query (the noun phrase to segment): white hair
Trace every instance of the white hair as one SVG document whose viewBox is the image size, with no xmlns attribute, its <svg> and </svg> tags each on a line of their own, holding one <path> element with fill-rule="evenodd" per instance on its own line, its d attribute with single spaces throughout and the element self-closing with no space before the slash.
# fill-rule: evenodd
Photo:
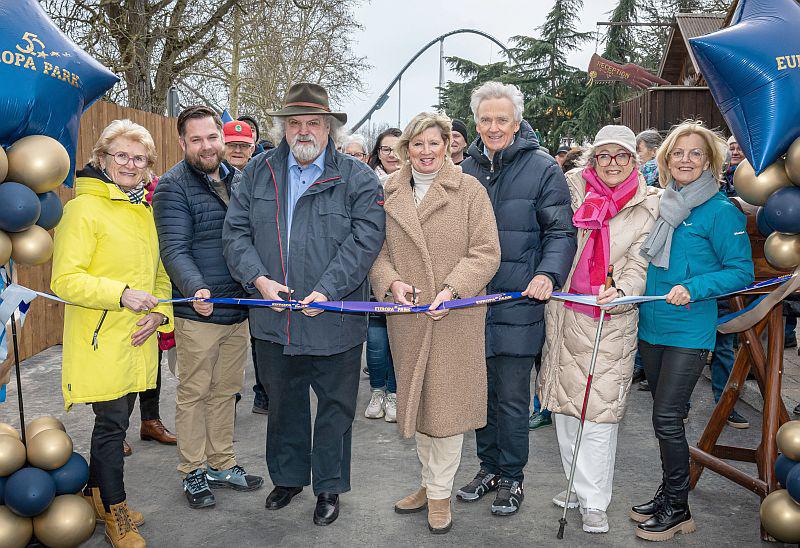
<svg viewBox="0 0 800 548">
<path fill-rule="evenodd" d="M 344 138 L 341 144 L 343 150 L 347 148 L 350 144 L 357 144 L 361 149 L 365 155 L 369 153 L 365 137 L 360 134 L 351 134 Z"/>
<path fill-rule="evenodd" d="M 512 84 L 505 84 L 494 81 L 490 81 L 483 84 L 474 90 L 471 95 L 470 105 L 476 124 L 478 123 L 478 110 L 481 103 L 487 99 L 495 99 L 506 98 L 512 102 L 514 109 L 514 118 L 516 122 L 521 122 L 524 108 L 524 96 L 518 87 Z"/>
<path fill-rule="evenodd" d="M 323 115 L 327 125 L 330 130 L 330 136 L 333 140 L 335 144 L 342 142 L 344 136 L 346 136 L 346 130 L 341 122 L 331 115 Z M 282 116 L 273 117 L 273 124 L 270 133 L 274 143 L 278 144 L 285 136 L 285 118 Z M 325 142 L 323 146 L 328 146 Z"/>
</svg>

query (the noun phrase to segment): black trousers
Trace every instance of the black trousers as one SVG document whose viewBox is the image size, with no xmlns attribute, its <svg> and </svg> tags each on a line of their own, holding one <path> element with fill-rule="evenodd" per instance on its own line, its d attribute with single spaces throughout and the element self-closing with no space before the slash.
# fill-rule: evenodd
<svg viewBox="0 0 800 548">
<path fill-rule="evenodd" d="M 679 502 L 687 502 L 689 487 L 690 455 L 683 422 L 692 392 L 706 363 L 708 350 L 655 345 L 639 340 L 639 350 L 646 377 L 654 400 L 652 416 L 653 428 L 660 447 L 664 492 L 666 496 Z"/>
<path fill-rule="evenodd" d="M 477 453 L 483 468 L 504 478 L 521 482 L 524 478 L 523 469 L 527 463 L 529 454 L 529 431 L 528 427 L 531 374 L 535 358 L 494 357 L 487 359 L 487 385 L 488 389 L 487 412 L 487 425 L 483 428 L 476 430 Z"/>
<path fill-rule="evenodd" d="M 95 423 L 91 438 L 88 487 L 99 487 L 102 501 L 107 510 L 111 506 L 127 500 L 124 485 L 124 466 L 123 443 L 129 423 L 129 419 L 136 400 L 136 393 L 131 393 L 111 401 L 92 403 L 92 408 L 95 415 Z"/>
<path fill-rule="evenodd" d="M 256 339 L 257 361 L 260 379 L 270 397 L 270 410 L 267 423 L 266 457 L 269 474 L 274 485 L 287 487 L 306 486 L 312 483 L 315 495 L 325 492 L 341 494 L 350 490 L 351 440 L 363 344 L 342 353 L 330 356 L 283 355 L 283 345 Z M 317 410 L 313 428 L 313 444 L 309 387 L 313 389 L 317 397 Z"/>
<path fill-rule="evenodd" d="M 142 421 L 149 420 L 160 420 L 160 414 L 159 407 L 161 384 L 161 363 L 163 351 L 159 349 L 158 357 L 157 380 L 156 388 L 147 390 L 139 393 L 139 402 L 141 418 Z"/>
<path fill-rule="evenodd" d="M 254 405 L 261 407 L 268 407 L 269 400 L 265 388 L 260 381 L 256 347 L 256 339 L 251 336 L 251 347 L 255 378 L 255 384 L 253 385 L 254 397 Z"/>
</svg>

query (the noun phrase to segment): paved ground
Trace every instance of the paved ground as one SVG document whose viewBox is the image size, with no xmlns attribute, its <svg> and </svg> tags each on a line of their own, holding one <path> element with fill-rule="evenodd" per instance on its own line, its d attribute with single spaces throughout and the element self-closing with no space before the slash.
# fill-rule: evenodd
<svg viewBox="0 0 800 548">
<path fill-rule="evenodd" d="M 325 528 L 312 525 L 314 498 L 308 488 L 282 511 L 269 512 L 262 505 L 272 483 L 253 493 L 217 492 L 217 508 L 210 510 L 190 510 L 185 502 L 176 470 L 176 449 L 138 440 L 138 411 L 134 411 L 129 437 L 135 455 L 126 460 L 126 482 L 131 505 L 145 513 L 147 524 L 141 529 L 150 546 L 177 548 L 199 546 L 451 546 L 614 546 L 647 545 L 634 537 L 627 511 L 630 504 L 648 500 L 660 476 L 657 446 L 649 423 L 650 394 L 633 390 L 629 411 L 622 425 L 618 447 L 614 498 L 609 509 L 611 533 L 592 536 L 581 531 L 578 512 L 571 510 L 565 541 L 555 540 L 560 511 L 549 502 L 552 496 L 566 487 L 553 427 L 531 433 L 531 458 L 526 470 L 526 498 L 520 514 L 506 519 L 490 516 L 488 500 L 472 504 L 454 503 L 454 529 L 447 535 L 434 537 L 428 533 L 424 514 L 401 516 L 392 511 L 393 502 L 417 488 L 419 468 L 412 441 L 400 441 L 394 425 L 365 419 L 359 412 L 354 428 L 353 453 L 353 491 L 343 496 L 339 521 Z M 758 534 L 758 497 L 708 471 L 690 499 L 699 531 L 666 544 L 686 546 L 760 546 Z M 59 379 L 60 347 L 54 347 L 23 363 L 23 385 L 27 419 L 51 413 L 63 420 L 74 440 L 76 450 L 87 456 L 92 420 L 91 409 L 79 404 L 69 415 L 63 411 Z M 266 417 L 249 413 L 253 394 L 246 390 L 238 412 L 236 445 L 239 461 L 252 473 L 265 473 L 264 448 Z M 713 403 L 709 382 L 702 378 L 695 392 L 688 429 L 690 442 L 698 438 Z M 741 403 L 737 409 L 754 423 L 752 429 L 741 431 L 725 429 L 722 443 L 755 446 L 759 435 L 760 413 Z M 787 406 L 800 399 L 800 370 L 796 350 L 788 350 L 785 377 Z M 467 436 L 456 485 L 465 484 L 477 470 L 474 435 Z M 162 415 L 167 426 L 173 426 L 175 380 L 164 365 Z M 17 425 L 16 389 L 12 389 L 7 404 L 0 406 L 0 420 Z M 369 392 L 368 381 L 362 376 L 358 410 L 363 411 Z M 100 526 L 87 546 L 106 546 Z M 247 383 L 253 384 L 249 366 Z"/>
</svg>

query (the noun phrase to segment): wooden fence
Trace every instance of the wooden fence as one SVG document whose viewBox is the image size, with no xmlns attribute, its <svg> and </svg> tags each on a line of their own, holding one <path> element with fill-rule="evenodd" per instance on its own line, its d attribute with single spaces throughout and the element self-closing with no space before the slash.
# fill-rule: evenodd
<svg viewBox="0 0 800 548">
<path fill-rule="evenodd" d="M 119 106 L 108 102 L 98 101 L 82 116 L 76 158 L 79 169 L 87 163 L 93 147 L 103 129 L 113 120 L 127 118 L 147 128 L 153 136 L 157 152 L 157 158 L 154 169 L 156 174 L 162 174 L 184 157 L 179 145 L 175 119 Z M 19 339 L 20 347 L 20 358 L 24 359 L 62 342 L 63 320 L 63 305 L 38 297 L 32 304 Z M 18 283 L 35 290 L 50 292 L 51 262 L 37 267 L 19 266 L 16 271 Z M 75 195 L 73 189 L 62 186 L 56 190 L 64 204 Z"/>
</svg>

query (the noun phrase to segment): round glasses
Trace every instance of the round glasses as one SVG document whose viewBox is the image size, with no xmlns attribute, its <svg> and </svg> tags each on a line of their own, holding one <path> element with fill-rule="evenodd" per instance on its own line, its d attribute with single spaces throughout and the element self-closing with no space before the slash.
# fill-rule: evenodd
<svg viewBox="0 0 800 548">
<path fill-rule="evenodd" d="M 108 155 L 113 157 L 116 164 L 123 166 L 127 165 L 130 161 L 132 159 L 135 167 L 140 168 L 145 168 L 148 164 L 148 158 L 142 155 L 138 155 L 132 156 L 125 152 L 121 151 L 116 153 L 105 153 Z"/>
<path fill-rule="evenodd" d="M 608 167 L 613 160 L 616 165 L 622 167 L 627 166 L 632 158 L 632 154 L 627 152 L 621 152 L 614 155 L 606 153 L 595 155 L 595 160 L 600 167 Z"/>
<path fill-rule="evenodd" d="M 703 160 L 706 155 L 705 151 L 697 148 L 689 150 L 688 153 L 681 149 L 677 149 L 673 150 L 670 154 L 672 161 L 678 162 L 684 159 L 688 155 L 689 160 L 694 163 L 699 163 Z"/>
<path fill-rule="evenodd" d="M 380 146 L 379 148 L 379 152 L 386 155 L 392 154 L 395 150 L 391 147 L 387 146 Z"/>
<path fill-rule="evenodd" d="M 366 156 L 366 154 L 361 152 L 347 152 L 346 154 L 356 158 L 361 159 L 363 160 Z"/>
</svg>

